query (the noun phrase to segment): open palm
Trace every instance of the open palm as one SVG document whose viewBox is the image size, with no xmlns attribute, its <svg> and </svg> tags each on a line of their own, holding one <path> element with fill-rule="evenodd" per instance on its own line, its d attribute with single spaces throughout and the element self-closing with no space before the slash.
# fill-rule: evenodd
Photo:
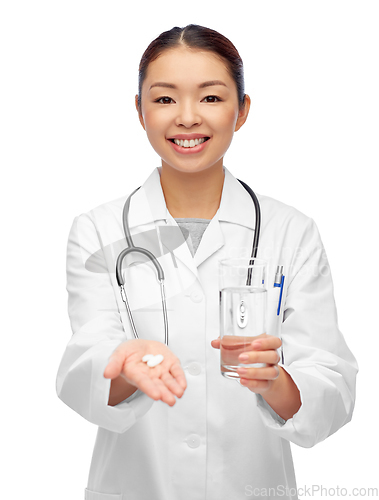
<svg viewBox="0 0 379 500">
<path fill-rule="evenodd" d="M 179 360 L 169 348 L 163 343 L 151 340 L 135 339 L 123 343 L 118 346 L 111 356 L 108 364 L 104 372 L 104 377 L 114 379 L 120 375 L 130 384 L 136 387 L 153 399 L 156 400 L 161 400 L 171 406 L 175 404 L 175 396 L 180 398 L 183 394 L 187 386 L 185 375 L 181 367 Z M 160 354 L 164 356 L 163 361 L 158 365 L 151 368 L 141 359 L 147 354 L 151 354 L 155 355 Z"/>
</svg>

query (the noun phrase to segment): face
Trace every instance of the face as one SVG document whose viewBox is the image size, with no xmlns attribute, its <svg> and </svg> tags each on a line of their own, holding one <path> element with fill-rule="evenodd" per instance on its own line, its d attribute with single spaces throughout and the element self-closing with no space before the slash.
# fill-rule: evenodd
<svg viewBox="0 0 379 500">
<path fill-rule="evenodd" d="M 166 51 L 148 66 L 147 74 L 141 90 L 141 109 L 139 113 L 140 121 L 152 146 L 162 160 L 162 168 L 172 168 L 179 171 L 189 173 L 199 172 L 214 167 L 222 167 L 224 156 L 232 140 L 234 132 L 238 130 L 246 120 L 251 100 L 246 95 L 246 104 L 243 110 L 239 109 L 237 90 L 235 82 L 228 72 L 225 64 L 213 52 L 194 50 L 181 47 Z"/>
</svg>

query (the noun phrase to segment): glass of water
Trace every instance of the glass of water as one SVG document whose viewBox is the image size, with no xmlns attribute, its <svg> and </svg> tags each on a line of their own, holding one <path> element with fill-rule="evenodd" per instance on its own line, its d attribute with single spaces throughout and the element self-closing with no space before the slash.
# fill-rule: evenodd
<svg viewBox="0 0 379 500">
<path fill-rule="evenodd" d="M 221 374 L 227 378 L 240 379 L 236 369 L 241 366 L 246 367 L 260 367 L 265 365 L 260 363 L 248 364 L 239 362 L 238 358 L 241 353 L 252 350 L 251 344 L 254 340 L 266 336 L 266 324 L 267 292 L 265 281 L 267 262 L 260 259 L 240 258 L 221 260 L 219 266 L 220 308 L 220 325 L 221 331 L 220 335 L 221 343 L 220 347 L 221 369 Z"/>
</svg>

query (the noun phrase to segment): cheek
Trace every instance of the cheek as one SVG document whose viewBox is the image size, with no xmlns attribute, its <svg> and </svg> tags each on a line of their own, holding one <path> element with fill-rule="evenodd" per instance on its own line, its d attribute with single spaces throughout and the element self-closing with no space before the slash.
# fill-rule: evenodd
<svg viewBox="0 0 379 500">
<path fill-rule="evenodd" d="M 215 119 L 215 129 L 222 133 L 227 134 L 233 133 L 237 119 L 238 115 L 233 107 L 232 109 L 226 110 Z"/>
<path fill-rule="evenodd" d="M 150 141 L 155 139 L 159 137 L 163 132 L 163 120 L 159 117 L 157 113 L 151 112 L 145 112 L 144 117 L 145 129 L 148 137 Z"/>
<path fill-rule="evenodd" d="M 158 125 L 158 120 L 156 115 L 152 112 L 145 112 L 144 116 L 144 120 L 147 131 L 154 132 Z"/>
</svg>

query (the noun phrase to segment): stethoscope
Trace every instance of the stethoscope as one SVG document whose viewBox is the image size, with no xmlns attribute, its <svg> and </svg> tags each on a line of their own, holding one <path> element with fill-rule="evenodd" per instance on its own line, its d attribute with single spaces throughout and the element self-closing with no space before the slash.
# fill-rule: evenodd
<svg viewBox="0 0 379 500">
<path fill-rule="evenodd" d="M 163 268 L 153 253 L 144 248 L 135 246 L 130 232 L 128 219 L 131 197 L 141 188 L 139 187 L 130 194 L 125 203 L 122 216 L 123 226 L 124 231 L 128 247 L 121 251 L 116 262 L 116 278 L 119 286 L 122 299 L 125 304 L 135 340 L 139 338 L 125 289 L 125 284 L 122 275 L 122 266 L 124 258 L 131 253 L 139 253 L 148 257 L 148 258 L 156 268 L 158 281 L 160 285 L 161 296 L 165 336 L 165 344 L 168 345 L 168 323 L 166 299 L 164 285 L 165 278 Z M 250 263 L 252 263 L 256 258 L 258 247 L 260 233 L 261 217 L 260 205 L 256 196 L 252 189 L 245 183 L 238 179 L 241 184 L 249 194 L 253 201 L 255 209 L 256 221 Z M 246 283 L 247 287 L 251 285 L 251 268 L 249 268 Z"/>
</svg>

